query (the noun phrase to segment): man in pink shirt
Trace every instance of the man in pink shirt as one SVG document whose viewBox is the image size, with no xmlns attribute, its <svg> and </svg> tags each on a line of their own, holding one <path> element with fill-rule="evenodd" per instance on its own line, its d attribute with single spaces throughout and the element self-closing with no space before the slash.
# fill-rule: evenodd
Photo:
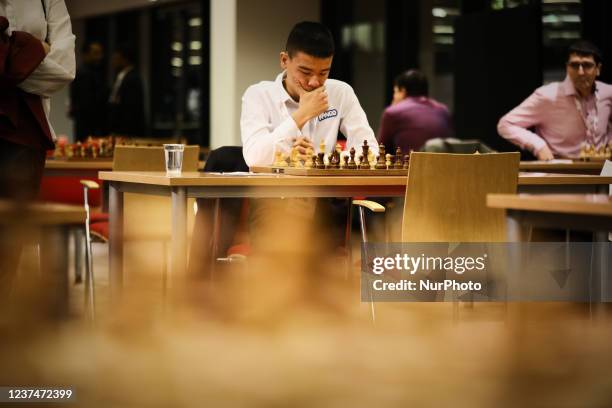
<svg viewBox="0 0 612 408">
<path fill-rule="evenodd" d="M 428 140 L 436 138 L 447 138 L 452 136 L 452 129 L 450 113 L 445 105 L 436 101 L 428 96 L 428 82 L 426 77 L 422 72 L 412 69 L 397 76 L 394 82 L 394 91 L 392 104 L 383 112 L 377 141 L 385 146 L 386 152 L 393 154 L 398 146 L 406 154 L 411 150 L 419 150 Z"/>
<path fill-rule="evenodd" d="M 579 41 L 568 48 L 568 59 L 566 65 L 566 77 L 563 82 L 554 82 L 539 88 L 522 103 L 500 119 L 497 127 L 499 134 L 521 148 L 530 151 L 540 160 L 551 160 L 555 158 L 578 158 L 582 143 L 588 143 L 597 147 L 603 146 L 612 141 L 612 135 L 610 127 L 610 116 L 612 109 L 612 86 L 595 80 L 601 71 L 601 54 L 597 47 L 587 41 Z"/>
</svg>

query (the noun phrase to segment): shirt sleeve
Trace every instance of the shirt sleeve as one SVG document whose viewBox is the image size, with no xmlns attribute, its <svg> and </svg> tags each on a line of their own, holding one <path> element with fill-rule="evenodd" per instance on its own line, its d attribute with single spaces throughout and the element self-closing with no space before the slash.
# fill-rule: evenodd
<svg viewBox="0 0 612 408">
<path fill-rule="evenodd" d="M 265 166 L 273 164 L 275 150 L 279 149 L 286 152 L 290 150 L 293 143 L 292 139 L 302 134 L 292 117 L 290 115 L 275 128 L 270 125 L 270 115 L 265 106 L 261 91 L 253 87 L 249 87 L 243 96 L 242 101 L 242 109 L 240 123 L 244 158 L 248 166 Z"/>
<path fill-rule="evenodd" d="M 365 113 L 361 106 L 353 89 L 348 85 L 346 85 L 345 95 L 343 99 L 343 108 L 344 114 L 341 120 L 340 126 L 340 130 L 347 140 L 346 149 L 350 150 L 353 146 L 357 152 L 362 152 L 361 147 L 366 139 L 374 156 L 378 156 L 379 150 L 378 145 L 374 133 L 369 124 Z"/>
<path fill-rule="evenodd" d="M 497 130 L 501 136 L 523 149 L 526 149 L 535 154 L 546 145 L 545 140 L 533 132 L 528 130 L 528 128 L 541 124 L 541 115 L 548 109 L 547 104 L 547 99 L 537 91 L 536 91 L 518 106 L 501 118 L 498 123 Z"/>
<path fill-rule="evenodd" d="M 72 32 L 71 24 L 64 0 L 49 0 L 47 14 L 48 40 L 50 47 L 50 51 L 42 62 L 27 79 L 18 86 L 26 92 L 46 97 L 61 89 L 75 78 L 75 37 Z"/>
</svg>

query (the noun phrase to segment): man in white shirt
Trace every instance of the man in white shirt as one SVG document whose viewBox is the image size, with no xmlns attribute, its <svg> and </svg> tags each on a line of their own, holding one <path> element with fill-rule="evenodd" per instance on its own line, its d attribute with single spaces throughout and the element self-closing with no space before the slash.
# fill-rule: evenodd
<svg viewBox="0 0 612 408">
<path fill-rule="evenodd" d="M 352 88 L 344 82 L 328 78 L 334 53 L 334 41 L 328 29 L 320 23 L 302 22 L 295 25 L 288 36 L 285 51 L 280 53 L 280 65 L 283 71 L 274 81 L 264 81 L 249 87 L 242 98 L 241 131 L 244 159 L 249 166 L 265 166 L 273 164 L 275 151 L 289 153 L 292 147 L 297 147 L 300 154 L 304 156 L 309 147 L 317 154 L 322 141 L 325 145 L 325 153 L 329 154 L 335 147 L 339 131 L 347 138 L 346 150 L 354 147 L 358 156 L 365 139 L 374 155 L 378 155 L 378 147 L 374 133 L 368 123 L 367 118 Z M 332 249 L 342 243 L 347 208 L 344 201 L 286 199 L 288 200 L 252 200 L 250 208 L 251 218 L 251 242 L 253 247 L 258 249 L 290 251 L 314 250 L 315 244 Z M 312 243 L 307 247 L 293 248 L 296 242 L 304 242 L 301 237 Z M 314 227 L 317 240 L 310 239 Z M 292 236 L 290 240 L 277 239 L 288 235 Z M 330 237 L 329 242 L 322 237 Z"/>
<path fill-rule="evenodd" d="M 322 140 L 325 144 L 326 153 L 330 153 L 336 144 L 339 131 L 347 138 L 347 150 L 354 146 L 359 156 L 363 142 L 366 139 L 373 153 L 378 155 L 378 147 L 374 133 L 368 123 L 367 118 L 351 86 L 341 81 L 328 78 L 331 68 L 334 51 L 334 43 L 330 31 L 318 22 L 301 22 L 294 26 L 288 38 L 285 51 L 280 53 L 280 64 L 283 72 L 278 75 L 275 81 L 263 81 L 248 88 L 242 97 L 241 131 L 244 159 L 249 166 L 264 165 L 272 165 L 274 158 L 274 152 L 278 150 L 288 153 L 295 145 L 302 155 L 309 146 L 316 152 Z"/>
</svg>

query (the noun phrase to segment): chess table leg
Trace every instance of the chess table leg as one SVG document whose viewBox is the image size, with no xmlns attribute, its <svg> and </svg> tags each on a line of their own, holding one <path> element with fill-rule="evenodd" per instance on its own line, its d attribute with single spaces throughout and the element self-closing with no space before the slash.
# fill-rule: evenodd
<svg viewBox="0 0 612 408">
<path fill-rule="evenodd" d="M 109 280 L 111 295 L 112 299 L 118 297 L 121 292 L 123 284 L 123 217 L 124 195 L 116 182 L 111 182 L 109 186 Z"/>
<path fill-rule="evenodd" d="M 171 277 L 179 280 L 184 279 L 186 274 L 187 254 L 187 194 L 185 187 L 173 187 L 171 192 L 172 204 L 172 232 Z"/>
<path fill-rule="evenodd" d="M 346 229 L 346 233 L 345 244 L 347 247 L 347 263 L 345 279 L 351 280 L 352 274 L 352 254 L 353 250 L 352 243 L 352 218 L 353 214 L 352 205 L 352 198 L 348 198 L 347 201 L 348 208 L 347 212 Z"/>
</svg>

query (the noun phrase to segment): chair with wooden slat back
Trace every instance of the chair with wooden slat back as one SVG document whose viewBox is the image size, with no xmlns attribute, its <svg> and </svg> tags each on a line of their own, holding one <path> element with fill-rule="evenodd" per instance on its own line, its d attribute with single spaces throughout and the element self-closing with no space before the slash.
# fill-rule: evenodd
<svg viewBox="0 0 612 408">
<path fill-rule="evenodd" d="M 506 242 L 506 222 L 503 210 L 491 209 L 486 206 L 486 194 L 491 193 L 516 193 L 520 153 L 460 154 L 430 153 L 415 152 L 411 154 L 402 225 L 402 242 Z"/>
<path fill-rule="evenodd" d="M 163 146 L 120 146 L 115 147 L 113 158 L 113 171 L 165 171 L 165 162 Z M 198 170 L 198 164 L 199 146 L 185 146 L 183 160 L 182 170 L 185 172 L 194 172 Z"/>
<path fill-rule="evenodd" d="M 169 240 L 171 228 L 171 201 L 168 197 L 150 196 L 139 194 L 126 193 L 124 197 L 124 239 L 133 241 L 142 240 Z M 116 146 L 114 154 L 113 171 L 165 171 L 165 165 L 164 150 L 162 146 Z M 182 172 L 197 172 L 198 166 L 199 146 L 185 146 L 182 167 Z M 190 226 L 193 222 L 193 212 L 188 210 Z M 194 200 L 189 200 L 191 207 Z"/>
</svg>

